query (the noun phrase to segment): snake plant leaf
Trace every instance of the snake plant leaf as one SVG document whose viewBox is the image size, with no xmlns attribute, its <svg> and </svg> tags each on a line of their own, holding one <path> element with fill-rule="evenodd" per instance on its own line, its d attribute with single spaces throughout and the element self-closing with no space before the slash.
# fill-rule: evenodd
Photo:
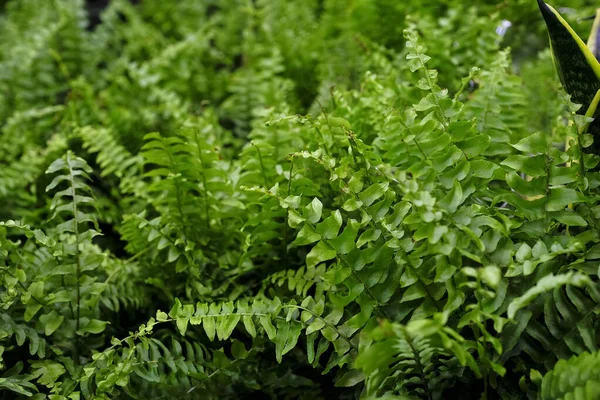
<svg viewBox="0 0 600 400">
<path fill-rule="evenodd" d="M 593 24 L 588 40 L 587 45 L 590 50 L 596 59 L 600 61 L 600 7 L 596 12 Z"/>
<path fill-rule="evenodd" d="M 556 10 L 541 0 L 538 0 L 538 4 L 548 29 L 552 51 L 560 79 L 567 92 L 571 95 L 572 101 L 582 105 L 580 113 L 584 114 L 589 107 L 600 87 L 600 64 L 592 52 L 582 40 Z"/>
<path fill-rule="evenodd" d="M 600 64 L 593 52 L 576 33 L 572 28 L 556 10 L 542 0 L 538 0 L 538 5 L 547 26 L 553 57 L 559 77 L 566 91 L 570 95 L 573 102 L 583 105 L 577 113 L 596 118 L 586 130 L 595 137 L 593 145 L 582 150 L 589 153 L 600 154 L 600 123 L 597 93 L 600 89 Z M 594 38 L 587 42 L 595 47 L 598 39 Z M 592 32 L 592 36 L 597 36 L 597 27 Z"/>
</svg>

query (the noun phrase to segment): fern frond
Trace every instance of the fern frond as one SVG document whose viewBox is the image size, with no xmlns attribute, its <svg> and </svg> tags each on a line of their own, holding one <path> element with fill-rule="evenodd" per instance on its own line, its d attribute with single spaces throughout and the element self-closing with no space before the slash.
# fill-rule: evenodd
<svg viewBox="0 0 600 400">
<path fill-rule="evenodd" d="M 85 237 L 85 239 L 90 240 L 100 232 L 91 228 L 80 231 L 80 224 L 91 223 L 95 222 L 94 215 L 86 212 L 86 208 L 93 207 L 94 199 L 90 195 L 91 190 L 84 180 L 91 180 L 88 174 L 92 171 L 85 161 L 68 151 L 65 156 L 54 161 L 48 168 L 46 174 L 52 174 L 60 172 L 46 188 L 46 192 L 52 190 L 58 187 L 63 182 L 67 182 L 67 188 L 56 193 L 50 208 L 54 211 L 52 218 L 55 218 L 62 214 L 68 214 L 69 216 L 65 221 L 57 226 L 58 233 L 73 233 L 78 241 Z"/>
<path fill-rule="evenodd" d="M 200 189 L 197 185 L 193 176 L 194 166 L 191 160 L 190 150 L 183 138 L 176 136 L 164 138 L 159 133 L 152 133 L 145 136 L 146 142 L 143 148 L 145 163 L 155 165 L 155 168 L 145 174 L 149 177 L 158 177 L 148 188 L 149 193 L 153 195 L 155 205 L 159 210 L 164 209 L 163 213 L 168 217 L 174 217 L 173 222 L 179 232 L 180 240 L 184 243 L 194 237 L 189 228 L 199 226 L 203 223 L 206 224 L 206 216 L 200 213 L 201 208 L 195 206 L 194 198 L 201 196 Z"/>
<path fill-rule="evenodd" d="M 96 282 L 92 275 L 103 262 L 105 257 L 92 243 L 93 238 L 101 234 L 98 230 L 94 214 L 95 202 L 90 188 L 86 183 L 92 170 L 84 160 L 67 151 L 64 156 L 54 161 L 47 170 L 48 174 L 59 173 L 45 189 L 49 191 L 62 186 L 67 188 L 56 192 L 50 207 L 54 212 L 51 219 L 62 217 L 64 222 L 60 223 L 54 228 L 55 234 L 62 239 L 53 255 L 58 257 L 59 269 L 53 272 L 66 275 L 71 279 L 60 281 L 50 276 L 48 280 L 64 287 L 67 294 L 57 302 L 70 302 L 71 312 L 70 317 L 74 320 L 75 334 L 83 337 L 87 333 L 97 334 L 104 330 L 106 322 L 93 317 L 99 317 L 98 298 L 94 296 L 103 292 L 105 284 Z M 59 321 L 54 330 L 61 325 L 66 312 L 63 308 L 60 315 L 56 309 L 40 317 L 41 321 L 46 318 Z M 72 346 L 77 359 L 80 343 L 78 339 L 75 344 L 67 342 L 66 346 Z M 39 282 L 44 288 L 44 280 Z"/>
<path fill-rule="evenodd" d="M 591 353 L 585 352 L 577 356 L 574 356 L 567 360 L 560 360 L 553 369 L 543 377 L 541 385 L 541 399 L 566 399 L 577 398 L 590 400 L 595 398 L 600 390 L 600 352 Z"/>
<path fill-rule="evenodd" d="M 101 176 L 115 175 L 120 180 L 119 185 L 124 194 L 134 194 L 139 197 L 144 197 L 144 185 L 140 177 L 143 167 L 141 155 L 134 156 L 124 147 L 120 145 L 108 129 L 96 128 L 90 126 L 86 126 L 77 130 L 77 134 L 83 139 L 83 146 L 88 152 L 97 154 L 97 162 L 102 169 Z"/>
<path fill-rule="evenodd" d="M 600 348 L 595 329 L 597 322 L 599 293 L 597 283 L 591 283 L 586 275 L 571 272 L 555 276 L 549 275 L 543 278 L 527 292 L 520 297 L 515 298 L 508 307 L 508 313 L 509 317 L 517 315 L 516 320 L 525 322 L 524 329 L 521 333 L 524 344 L 522 349 L 531 356 L 542 362 L 549 368 L 559 359 L 581 354 L 586 351 L 593 352 Z M 534 307 L 529 307 L 532 311 L 517 311 L 533 302 Z M 555 350 L 550 355 L 544 349 L 549 347 Z"/>
<path fill-rule="evenodd" d="M 323 281 L 326 270 L 325 264 L 321 264 L 316 268 L 308 269 L 304 266 L 296 270 L 285 270 L 277 272 L 269 276 L 266 280 L 272 284 L 281 287 L 286 287 L 288 291 L 289 291 L 297 296 L 304 298 L 308 296 L 308 292 L 314 290 L 314 298 L 319 299 L 322 297 L 327 286 Z"/>
<path fill-rule="evenodd" d="M 479 367 L 468 350 L 472 345 L 444 326 L 439 316 L 431 320 L 414 321 L 406 326 L 396 324 L 384 323 L 370 332 L 369 338 L 361 349 L 355 363 L 356 367 L 361 369 L 366 376 L 367 394 L 377 396 L 387 392 L 405 396 L 414 396 L 420 398 L 439 398 L 444 388 L 453 384 L 452 377 L 462 376 L 464 372 L 463 366 L 468 366 L 475 374 L 480 375 Z"/>
<path fill-rule="evenodd" d="M 104 269 L 108 275 L 104 283 L 106 287 L 100 300 L 102 304 L 110 310 L 117 313 L 121 311 L 121 307 L 125 310 L 138 310 L 146 308 L 149 304 L 150 295 L 143 281 L 140 267 L 137 263 L 116 259 L 110 259 L 105 265 Z"/>
<path fill-rule="evenodd" d="M 18 362 L 17 364 L 4 374 L 4 376 L 0 377 L 0 388 L 10 391 L 23 396 L 31 397 L 39 390 L 32 382 L 31 384 L 32 377 L 25 374 L 20 374 L 23 370 L 23 362 Z"/>
<path fill-rule="evenodd" d="M 528 133 L 525 115 L 522 110 L 526 103 L 523 93 L 523 84 L 520 78 L 509 73 L 510 65 L 509 51 L 500 51 L 488 70 L 482 70 L 478 77 L 480 88 L 474 92 L 464 111 L 466 118 L 477 117 L 477 130 L 489 133 L 492 145 L 486 153 L 491 156 L 498 155 L 510 155 L 513 151 L 508 144 L 517 142 Z"/>
<path fill-rule="evenodd" d="M 45 358 L 47 344 L 46 339 L 40 336 L 36 330 L 25 324 L 16 322 L 5 313 L 1 313 L 0 331 L 2 334 L 2 345 L 5 350 L 12 347 L 11 342 L 14 340 L 17 346 L 24 346 L 26 339 L 29 343 L 28 353 L 32 356 L 36 355 L 41 358 Z M 4 369 L 5 365 L 3 359 L 0 357 L 0 364 Z"/>
</svg>

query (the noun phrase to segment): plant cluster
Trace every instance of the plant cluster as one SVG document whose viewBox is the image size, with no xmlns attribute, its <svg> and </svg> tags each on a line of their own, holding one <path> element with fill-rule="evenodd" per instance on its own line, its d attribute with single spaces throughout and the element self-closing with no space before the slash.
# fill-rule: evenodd
<svg viewBox="0 0 600 400">
<path fill-rule="evenodd" d="M 561 90 L 543 34 L 545 28 L 535 2 L 356 0 L 249 0 L 111 1 L 96 26 L 89 26 L 84 0 L 13 0 L 1 7 L 0 29 L 0 397 L 43 399 L 218 399 L 254 397 L 293 399 L 594 398 L 600 390 L 599 282 L 600 238 L 600 157 L 589 149 L 595 138 L 585 130 L 590 122 Z M 582 1 L 572 1 L 580 17 L 590 11 Z M 508 43 L 514 47 L 519 61 L 514 64 Z"/>
</svg>

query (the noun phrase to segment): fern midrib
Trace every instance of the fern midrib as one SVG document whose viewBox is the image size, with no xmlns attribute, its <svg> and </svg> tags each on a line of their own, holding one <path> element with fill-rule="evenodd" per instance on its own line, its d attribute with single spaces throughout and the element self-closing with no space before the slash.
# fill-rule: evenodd
<svg viewBox="0 0 600 400">
<path fill-rule="evenodd" d="M 186 228 L 187 226 L 183 211 L 183 204 L 181 198 L 181 190 L 179 184 L 179 178 L 177 175 L 178 172 L 176 168 L 176 164 L 168 145 L 167 146 L 164 139 L 161 135 L 161 141 L 165 147 L 165 151 L 168 157 L 171 169 L 174 174 L 176 174 L 173 178 L 175 189 L 176 201 L 178 214 L 179 214 L 182 233 L 185 235 L 187 230 Z M 186 241 L 184 237 L 184 242 Z"/>
<path fill-rule="evenodd" d="M 487 119 L 490 107 L 490 97 L 495 93 L 495 89 L 497 85 L 497 75 L 499 71 L 499 68 L 494 68 L 492 71 L 491 84 L 489 90 L 490 96 L 486 98 L 486 102 L 484 103 L 484 107 L 482 113 L 482 117 L 480 118 L 479 131 L 482 133 L 487 123 Z"/>
<path fill-rule="evenodd" d="M 208 200 L 208 189 L 207 185 L 206 174 L 204 164 L 204 159 L 202 153 L 202 149 L 200 145 L 200 141 L 198 135 L 198 130 L 195 130 L 194 138 L 195 138 L 198 155 L 200 162 L 202 180 L 203 184 L 205 213 L 206 223 L 206 227 L 208 231 L 210 228 L 209 205 Z"/>
<path fill-rule="evenodd" d="M 437 110 L 440 114 L 442 128 L 447 134 L 448 125 L 448 121 L 441 106 L 440 106 L 438 97 L 434 89 L 435 85 L 430 76 L 429 77 L 429 72 L 427 67 L 420 56 L 424 53 L 418 53 L 419 56 L 418 59 L 422 69 L 424 70 L 425 77 L 428 83 L 431 94 L 432 93 Z"/>
<path fill-rule="evenodd" d="M 260 150 L 258 146 L 253 142 L 252 144 L 255 148 L 256 149 L 261 169 L 261 173 L 265 185 L 265 189 L 269 191 L 270 187 L 267 177 L 263 161 L 263 158 Z"/>
<path fill-rule="evenodd" d="M 77 205 L 76 197 L 75 178 L 73 174 L 73 167 L 71 163 L 71 153 L 67 152 L 67 162 L 69 171 L 70 181 L 73 199 L 72 200 L 72 209 L 74 221 L 75 245 L 76 276 L 76 332 L 75 355 L 75 363 L 79 365 L 79 347 L 80 341 L 77 333 L 80 329 L 80 308 L 81 298 L 80 285 L 81 269 L 79 243 L 80 245 L 79 236 L 79 223 Z"/>
<path fill-rule="evenodd" d="M 418 373 L 422 381 L 425 392 L 427 396 L 427 399 L 432 400 L 432 397 L 428 387 L 428 380 L 425 374 L 423 366 L 421 363 L 419 353 L 416 348 L 412 342 L 412 338 L 404 328 L 403 330 L 404 336 L 407 343 L 411 349 L 413 353 L 416 366 L 418 370 Z"/>
</svg>

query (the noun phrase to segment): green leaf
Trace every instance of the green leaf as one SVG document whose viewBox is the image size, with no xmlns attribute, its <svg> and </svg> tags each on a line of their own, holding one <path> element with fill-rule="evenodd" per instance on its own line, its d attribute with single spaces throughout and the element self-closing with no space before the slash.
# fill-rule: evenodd
<svg viewBox="0 0 600 400">
<path fill-rule="evenodd" d="M 40 316 L 40 322 L 44 325 L 45 335 L 48 336 L 52 335 L 60 326 L 64 320 L 64 316 L 57 313 L 58 312 L 54 310 L 49 313 Z"/>
<path fill-rule="evenodd" d="M 78 335 L 84 335 L 85 333 L 98 334 L 104 332 L 106 325 L 110 322 L 106 321 L 102 321 L 97 319 L 92 319 L 83 324 L 77 332 Z"/>
<path fill-rule="evenodd" d="M 204 304 L 198 304 L 196 311 L 195 316 L 200 316 L 205 332 L 210 341 L 214 341 L 216 334 L 218 321 L 216 315 L 219 315 L 221 310 L 221 305 L 217 303 L 211 303 L 210 305 Z M 186 317 L 185 314 L 182 318 L 182 325 L 185 324 Z"/>
<path fill-rule="evenodd" d="M 599 243 L 597 244 L 596 244 L 589 249 L 586 255 L 586 259 L 591 260 L 593 260 L 600 259 L 600 243 Z"/>
<path fill-rule="evenodd" d="M 33 392 L 26 389 L 34 390 L 32 391 L 37 391 L 37 388 L 31 383 L 24 380 L 9 380 L 5 378 L 0 378 L 0 389 L 9 390 L 18 394 L 29 397 L 33 396 Z"/>
<path fill-rule="evenodd" d="M 332 214 L 321 223 L 316 226 L 317 233 L 321 235 L 325 239 L 332 239 L 337 237 L 338 233 L 343 221 L 342 216 L 339 210 L 334 210 Z"/>
<path fill-rule="evenodd" d="M 288 223 L 290 227 L 295 228 L 305 221 L 305 220 L 299 213 L 292 209 L 288 209 Z"/>
<path fill-rule="evenodd" d="M 176 324 L 179 331 L 181 335 L 185 335 L 186 329 L 187 331 L 187 326 L 191 319 L 194 314 L 194 306 L 190 304 L 187 304 L 182 307 L 178 308 L 176 316 Z"/>
<path fill-rule="evenodd" d="M 558 361 L 552 370 L 547 373 L 542 379 L 539 398 L 543 400 L 559 399 L 580 399 L 584 400 L 596 398 L 600 390 L 600 352 L 590 353 L 586 352 L 581 354 L 574 356 L 567 360 L 563 359 Z"/>
<path fill-rule="evenodd" d="M 551 216 L 562 224 L 570 226 L 577 226 L 584 227 L 588 225 L 587 221 L 579 215 L 573 212 L 569 211 L 564 211 L 560 212 L 552 213 Z"/>
<path fill-rule="evenodd" d="M 39 378 L 38 381 L 41 384 L 49 388 L 53 387 L 57 381 L 59 377 L 65 373 L 66 369 L 60 364 L 56 362 L 49 360 L 42 361 L 35 361 L 30 364 L 33 370 L 31 377 L 34 379 Z"/>
<path fill-rule="evenodd" d="M 179 298 L 175 298 L 175 301 L 173 306 L 168 315 L 173 319 L 175 319 L 176 318 L 178 314 L 180 309 L 182 308 L 182 304 Z"/>
<path fill-rule="evenodd" d="M 442 150 L 436 153 L 436 156 L 430 157 L 433 164 L 433 168 L 439 173 L 443 172 L 450 166 L 455 164 L 463 157 L 463 153 L 454 145 L 450 145 L 449 147 Z M 473 144 L 462 142 L 461 145 L 473 145 Z M 473 150 L 473 155 L 477 150 L 477 146 L 471 150 Z M 467 156 L 471 156 L 468 153 Z"/>
<path fill-rule="evenodd" d="M 564 210 L 567 205 L 584 201 L 586 200 L 584 196 L 579 192 L 574 189 L 562 187 L 551 189 L 547 203 L 547 211 L 557 211 Z"/>
<path fill-rule="evenodd" d="M 475 177 L 487 179 L 491 178 L 494 175 L 495 171 L 499 169 L 498 165 L 490 161 L 481 159 L 479 160 L 475 160 L 471 161 L 471 171 Z"/>
<path fill-rule="evenodd" d="M 242 321 L 246 330 L 252 337 L 256 337 L 256 328 L 253 320 L 251 316 L 244 315 L 243 317 L 242 315 Z"/>
<path fill-rule="evenodd" d="M 166 313 L 159 310 L 158 309 L 156 316 L 156 320 L 160 322 L 162 322 L 167 321 L 169 316 Z"/>
<path fill-rule="evenodd" d="M 344 373 L 335 383 L 335 387 L 350 387 L 354 386 L 363 381 L 365 378 L 361 370 L 351 370 Z"/>
<path fill-rule="evenodd" d="M 359 194 L 359 197 L 361 201 L 365 206 L 369 206 L 376 200 L 380 198 L 384 195 L 387 190 L 389 186 L 388 181 L 383 183 L 376 183 L 372 185 Z"/>
<path fill-rule="evenodd" d="M 502 274 L 500 268 L 493 266 L 486 266 L 480 270 L 479 274 L 482 280 L 492 288 L 496 288 L 500 282 L 502 278 Z"/>
<path fill-rule="evenodd" d="M 32 300 L 32 302 L 27 305 L 24 315 L 24 320 L 26 321 L 30 321 L 33 317 L 42 307 L 42 305 Z"/>
<path fill-rule="evenodd" d="M 217 322 L 216 330 L 219 340 L 225 340 L 229 338 L 239 322 L 242 316 L 234 313 L 234 308 L 233 303 L 229 302 L 223 304 L 221 310 L 222 316 L 218 317 Z"/>
<path fill-rule="evenodd" d="M 278 363 L 282 363 L 282 356 L 286 354 L 296 346 L 302 329 L 302 325 L 295 321 L 286 322 L 282 320 L 277 320 L 277 332 L 275 337 L 276 353 L 276 359 Z"/>
<path fill-rule="evenodd" d="M 352 197 L 345 201 L 345 202 L 342 206 L 342 208 L 346 211 L 354 211 L 358 209 L 363 205 L 362 201 L 359 200 L 354 197 Z"/>
<path fill-rule="evenodd" d="M 308 224 L 304 224 L 304 225 L 298 233 L 295 240 L 291 244 L 297 246 L 307 245 L 318 241 L 321 239 L 321 235 L 315 231 L 315 230 L 312 226 Z"/>
<path fill-rule="evenodd" d="M 409 286 L 408 290 L 406 290 L 401 299 L 400 302 L 406 302 L 414 300 L 421 298 L 425 298 L 426 294 L 424 290 L 421 286 L 422 285 L 414 284 L 410 286 Z"/>
<path fill-rule="evenodd" d="M 231 346 L 231 350 L 232 356 L 236 359 L 245 359 L 247 358 L 249 353 L 246 349 L 243 343 L 238 340 L 234 339 L 232 344 Z"/>
<path fill-rule="evenodd" d="M 268 338 L 272 341 L 276 341 L 277 332 L 276 328 L 273 325 L 270 317 L 268 316 L 261 316 L 263 315 L 259 316 L 259 321 L 261 325 L 267 334 Z"/>
<path fill-rule="evenodd" d="M 531 156 L 517 155 L 513 155 L 504 160 L 501 164 L 509 167 L 517 171 L 522 172 L 532 177 L 546 176 L 546 156 L 544 155 Z"/>
<path fill-rule="evenodd" d="M 600 59 L 600 9 L 596 9 L 596 13 L 590 34 L 588 38 L 587 45 L 591 52 L 597 60 Z"/>
<path fill-rule="evenodd" d="M 323 207 L 322 203 L 318 198 L 314 198 L 310 204 L 305 207 L 304 218 L 310 222 L 314 224 L 320 221 L 322 213 Z"/>
<path fill-rule="evenodd" d="M 376 240 L 380 237 L 381 233 L 381 230 L 373 228 L 370 228 L 363 232 L 359 238 L 356 243 L 356 246 L 359 248 L 363 246 L 365 244 Z"/>
<path fill-rule="evenodd" d="M 516 149 L 525 153 L 538 154 L 542 154 L 547 153 L 550 142 L 550 137 L 547 133 L 541 132 L 536 132 L 538 133 L 531 134 L 521 140 L 517 144 L 511 145 Z"/>
<path fill-rule="evenodd" d="M 29 287 L 28 291 L 31 295 L 33 297 L 39 300 L 43 299 L 44 295 L 43 293 L 44 287 L 44 282 L 42 281 L 37 281 L 32 283 Z M 34 301 L 36 300 L 31 300 Z"/>
<path fill-rule="evenodd" d="M 149 382 L 158 383 L 160 382 L 160 377 L 156 369 L 151 367 L 149 369 L 143 368 L 145 367 L 141 365 L 137 365 L 133 367 L 133 372 L 140 377 L 145 380 Z"/>
<path fill-rule="evenodd" d="M 445 208 L 449 213 L 455 213 L 458 207 L 462 204 L 463 200 L 463 191 L 460 182 L 454 181 L 452 189 L 439 203 L 441 207 Z"/>
<path fill-rule="evenodd" d="M 530 196 L 532 197 L 545 194 L 546 192 L 546 177 L 541 177 L 535 178 L 529 181 L 522 179 L 517 173 L 513 171 L 506 172 L 506 181 L 508 185 L 518 193 L 524 196 Z"/>
<path fill-rule="evenodd" d="M 484 134 L 480 134 L 470 138 L 457 143 L 457 146 L 462 149 L 465 155 L 470 158 L 473 158 L 483 153 L 490 145 L 490 136 Z"/>
<path fill-rule="evenodd" d="M 320 240 L 315 247 L 313 247 L 306 257 L 306 264 L 307 268 L 313 268 L 318 264 L 325 261 L 332 259 L 336 257 L 336 251 L 330 248 L 325 242 Z"/>
<path fill-rule="evenodd" d="M 347 224 L 342 233 L 336 238 L 329 241 L 337 253 L 342 254 L 347 254 L 355 247 L 355 243 L 360 227 L 360 223 L 355 220 L 349 219 Z"/>
</svg>

